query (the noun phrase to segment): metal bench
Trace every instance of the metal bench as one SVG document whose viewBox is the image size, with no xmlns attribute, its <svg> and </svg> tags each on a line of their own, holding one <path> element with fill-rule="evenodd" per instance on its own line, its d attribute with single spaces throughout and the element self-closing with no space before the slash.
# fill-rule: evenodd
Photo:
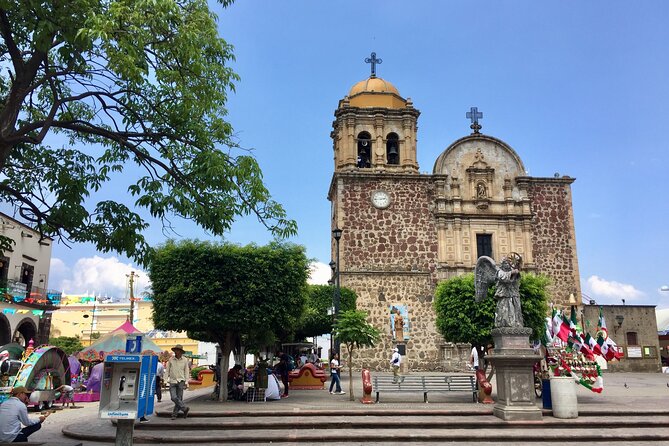
<svg viewBox="0 0 669 446">
<path fill-rule="evenodd" d="M 373 390 L 376 394 L 376 402 L 379 403 L 379 394 L 382 392 L 400 392 L 423 393 L 425 401 L 427 395 L 425 389 L 425 384 L 422 376 L 410 375 L 400 377 L 398 381 L 394 382 L 394 377 L 388 376 L 373 376 Z"/>
<path fill-rule="evenodd" d="M 475 377 L 470 375 L 454 375 L 452 376 L 424 376 L 426 392 L 425 397 L 425 402 L 428 402 L 427 397 L 427 393 L 432 392 L 472 392 L 473 403 L 478 401 L 478 391 Z"/>
<path fill-rule="evenodd" d="M 468 375 L 440 376 L 410 375 L 400 377 L 398 381 L 394 382 L 394 378 L 389 376 L 373 376 L 373 390 L 376 394 L 376 402 L 379 403 L 379 396 L 381 392 L 398 392 L 423 393 L 424 402 L 428 404 L 428 392 L 472 392 L 473 403 L 477 401 L 478 392 L 475 377 Z"/>
</svg>

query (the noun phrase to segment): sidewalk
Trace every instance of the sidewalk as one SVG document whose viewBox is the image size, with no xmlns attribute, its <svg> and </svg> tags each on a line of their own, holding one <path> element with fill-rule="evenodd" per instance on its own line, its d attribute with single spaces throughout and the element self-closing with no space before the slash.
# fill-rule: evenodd
<svg viewBox="0 0 669 446">
<path fill-rule="evenodd" d="M 382 395 L 380 404 L 362 404 L 358 401 L 363 396 L 360 373 L 352 379 L 356 399 L 350 402 L 349 393 L 348 373 L 342 375 L 342 387 L 347 393 L 343 395 L 332 395 L 326 390 L 292 390 L 289 398 L 274 401 L 250 403 L 232 401 L 221 403 L 210 399 L 212 387 L 185 392 L 186 403 L 191 409 L 188 419 L 169 420 L 172 404 L 166 394 L 157 408 L 157 416 L 153 416 L 150 423 L 136 426 L 135 436 L 153 440 L 157 445 L 168 436 L 173 440 L 186 435 L 194 438 L 211 429 L 221 429 L 221 425 L 232 423 L 235 431 L 244 433 L 251 423 L 258 427 L 265 422 L 269 429 L 277 429 L 278 418 L 282 417 L 292 419 L 291 431 L 308 428 L 310 422 L 334 417 L 344 426 L 347 422 L 344 417 L 352 416 L 356 419 L 375 416 L 400 417 L 409 424 L 420 424 L 422 419 L 457 419 L 460 425 L 467 424 L 494 425 L 512 427 L 513 423 L 501 421 L 492 416 L 493 405 L 471 403 L 470 394 L 461 393 L 449 394 L 436 394 L 430 397 L 430 403 L 424 404 L 421 394 L 394 394 Z M 583 420 L 574 420 L 577 425 L 589 425 L 595 416 L 598 422 L 603 422 L 601 418 L 614 416 L 622 420 L 628 415 L 643 416 L 663 422 L 669 419 L 669 374 L 624 374 L 604 374 L 604 391 L 600 394 L 593 393 L 580 385 L 578 389 L 578 411 Z M 107 420 L 95 419 L 85 423 L 75 423 L 65 427 L 62 432 L 72 438 L 101 442 L 113 442 L 115 427 Z M 542 425 L 547 429 L 558 420 L 545 410 L 543 420 L 534 423 L 539 429 Z M 226 429 L 217 431 L 219 436 L 234 433 Z M 628 427 L 629 434 L 633 435 L 635 429 Z M 515 434 L 513 429 L 508 429 L 509 435 Z M 541 407 L 541 399 L 537 399 L 537 405 Z M 614 425 L 618 421 L 608 420 Z"/>
</svg>

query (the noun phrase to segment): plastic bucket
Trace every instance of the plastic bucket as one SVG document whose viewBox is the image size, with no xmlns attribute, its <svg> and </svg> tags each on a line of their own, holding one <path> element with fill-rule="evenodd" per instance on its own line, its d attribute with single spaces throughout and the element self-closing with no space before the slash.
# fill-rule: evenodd
<svg viewBox="0 0 669 446">
<path fill-rule="evenodd" d="M 569 376 L 561 377 L 552 377 L 550 380 L 550 391 L 553 416 L 557 418 L 566 419 L 578 418 L 578 412 L 576 390 L 576 384 L 573 378 Z"/>
</svg>

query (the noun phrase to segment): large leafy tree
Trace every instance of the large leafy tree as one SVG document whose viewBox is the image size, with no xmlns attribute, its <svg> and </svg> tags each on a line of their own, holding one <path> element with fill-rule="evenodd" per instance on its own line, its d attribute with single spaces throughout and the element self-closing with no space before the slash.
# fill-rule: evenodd
<svg viewBox="0 0 669 446">
<path fill-rule="evenodd" d="M 49 338 L 49 344 L 57 347 L 64 351 L 66 354 L 70 355 L 76 352 L 82 351 L 84 348 L 79 337 L 78 336 L 72 337 L 62 336 L 58 336 L 60 337 Z"/>
<path fill-rule="evenodd" d="M 492 342 L 491 331 L 494 327 L 494 317 L 496 306 L 493 287 L 488 290 L 488 297 L 479 303 L 475 302 L 474 274 L 466 274 L 442 282 L 436 287 L 434 304 L 437 328 L 446 340 L 453 342 L 464 342 L 479 346 L 483 346 Z M 533 329 L 532 339 L 539 340 L 544 333 L 544 319 L 548 312 L 548 296 L 547 287 L 549 283 L 548 277 L 524 272 L 521 277 L 520 291 L 524 325 Z"/>
<path fill-rule="evenodd" d="M 296 329 L 295 336 L 298 339 L 330 333 L 333 327 L 332 325 L 333 319 L 332 315 L 328 315 L 328 311 L 333 305 L 333 294 L 335 290 L 332 286 L 322 285 L 308 285 L 307 292 L 305 298 L 305 309 Z M 340 290 L 340 311 L 342 312 L 355 309 L 357 296 L 354 291 L 343 287 Z"/>
<path fill-rule="evenodd" d="M 148 268 L 153 290 L 153 318 L 156 328 L 171 330 L 187 331 L 189 336 L 195 339 L 219 343 L 222 353 L 220 365 L 222 383 L 221 399 L 226 399 L 228 361 L 230 352 L 241 338 L 259 339 L 262 333 L 266 339 L 273 333 L 281 333 L 295 325 L 302 312 L 309 262 L 302 246 L 274 242 L 266 246 L 249 245 L 244 247 L 228 243 L 219 244 L 197 241 L 184 241 L 177 243 L 171 241 L 157 248 Z"/>
<path fill-rule="evenodd" d="M 71 0 L 65 1 L 1 0 L 0 9 L 0 199 L 10 204 L 21 219 L 35 227 L 41 234 L 69 242 L 92 242 L 99 251 L 116 250 L 144 263 L 151 251 L 142 233 L 149 224 L 135 209 L 142 208 L 169 229 L 171 215 L 191 219 L 214 235 L 225 233 L 237 215 L 253 214 L 278 237 L 290 236 L 296 232 L 296 223 L 287 219 L 283 208 L 272 200 L 262 180 L 262 173 L 254 157 L 236 145 L 231 125 L 225 121 L 227 95 L 239 78 L 228 65 L 234 57 L 232 47 L 218 36 L 215 19 L 205 0 Z M 99 191 L 111 178 L 127 186 L 127 192 L 106 198 L 90 194 Z M 9 239 L 0 238 L 0 250 L 10 248 Z M 117 196 L 128 196 L 127 204 Z"/>
<path fill-rule="evenodd" d="M 338 340 L 346 347 L 348 355 L 349 387 L 349 393 L 350 401 L 354 401 L 354 393 L 352 383 L 353 355 L 355 350 L 364 347 L 372 347 L 377 343 L 380 338 L 380 332 L 374 326 L 367 322 L 367 313 L 361 310 L 348 310 L 340 314 L 334 328 L 334 337 Z"/>
</svg>

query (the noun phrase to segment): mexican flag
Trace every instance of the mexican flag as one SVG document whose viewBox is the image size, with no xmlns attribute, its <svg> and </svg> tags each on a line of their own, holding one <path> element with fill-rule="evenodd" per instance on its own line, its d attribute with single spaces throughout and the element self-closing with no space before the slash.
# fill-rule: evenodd
<svg viewBox="0 0 669 446">
<path fill-rule="evenodd" d="M 597 330 L 599 334 L 599 332 L 603 332 L 603 335 L 604 339 L 608 338 L 608 331 L 607 329 L 605 320 L 602 312 L 602 308 L 600 306 L 599 311 L 599 318 Z"/>
<path fill-rule="evenodd" d="M 609 336 L 606 341 L 606 342 L 608 346 L 608 350 L 606 355 L 605 358 L 609 361 L 613 359 L 620 360 L 620 359 L 623 355 L 618 352 L 618 348 L 616 343 Z"/>
<path fill-rule="evenodd" d="M 569 324 L 564 321 L 562 317 L 560 312 L 554 310 L 553 319 L 553 329 L 554 335 L 564 342 L 567 342 L 569 338 L 570 330 Z"/>
<path fill-rule="evenodd" d="M 597 338 L 597 343 L 599 346 L 601 351 L 601 355 L 608 361 L 615 359 L 619 360 L 622 356 L 618 351 L 617 344 L 609 337 L 608 332 L 606 325 L 605 319 L 602 312 L 602 308 L 600 307 Z"/>
<path fill-rule="evenodd" d="M 568 337 L 568 344 L 571 349 L 575 352 L 579 352 L 583 354 L 588 360 L 594 360 L 594 356 L 592 352 L 589 347 L 584 344 L 578 335 L 575 336 L 573 335 Z"/>
<path fill-rule="evenodd" d="M 579 324 L 578 324 L 576 308 L 572 304 L 571 309 L 569 322 L 571 333 L 577 334 L 581 332 L 582 330 Z"/>
<path fill-rule="evenodd" d="M 600 347 L 595 338 L 593 338 L 589 333 L 585 335 L 585 340 L 594 354 L 598 355 L 602 355 L 602 352 Z"/>
</svg>

